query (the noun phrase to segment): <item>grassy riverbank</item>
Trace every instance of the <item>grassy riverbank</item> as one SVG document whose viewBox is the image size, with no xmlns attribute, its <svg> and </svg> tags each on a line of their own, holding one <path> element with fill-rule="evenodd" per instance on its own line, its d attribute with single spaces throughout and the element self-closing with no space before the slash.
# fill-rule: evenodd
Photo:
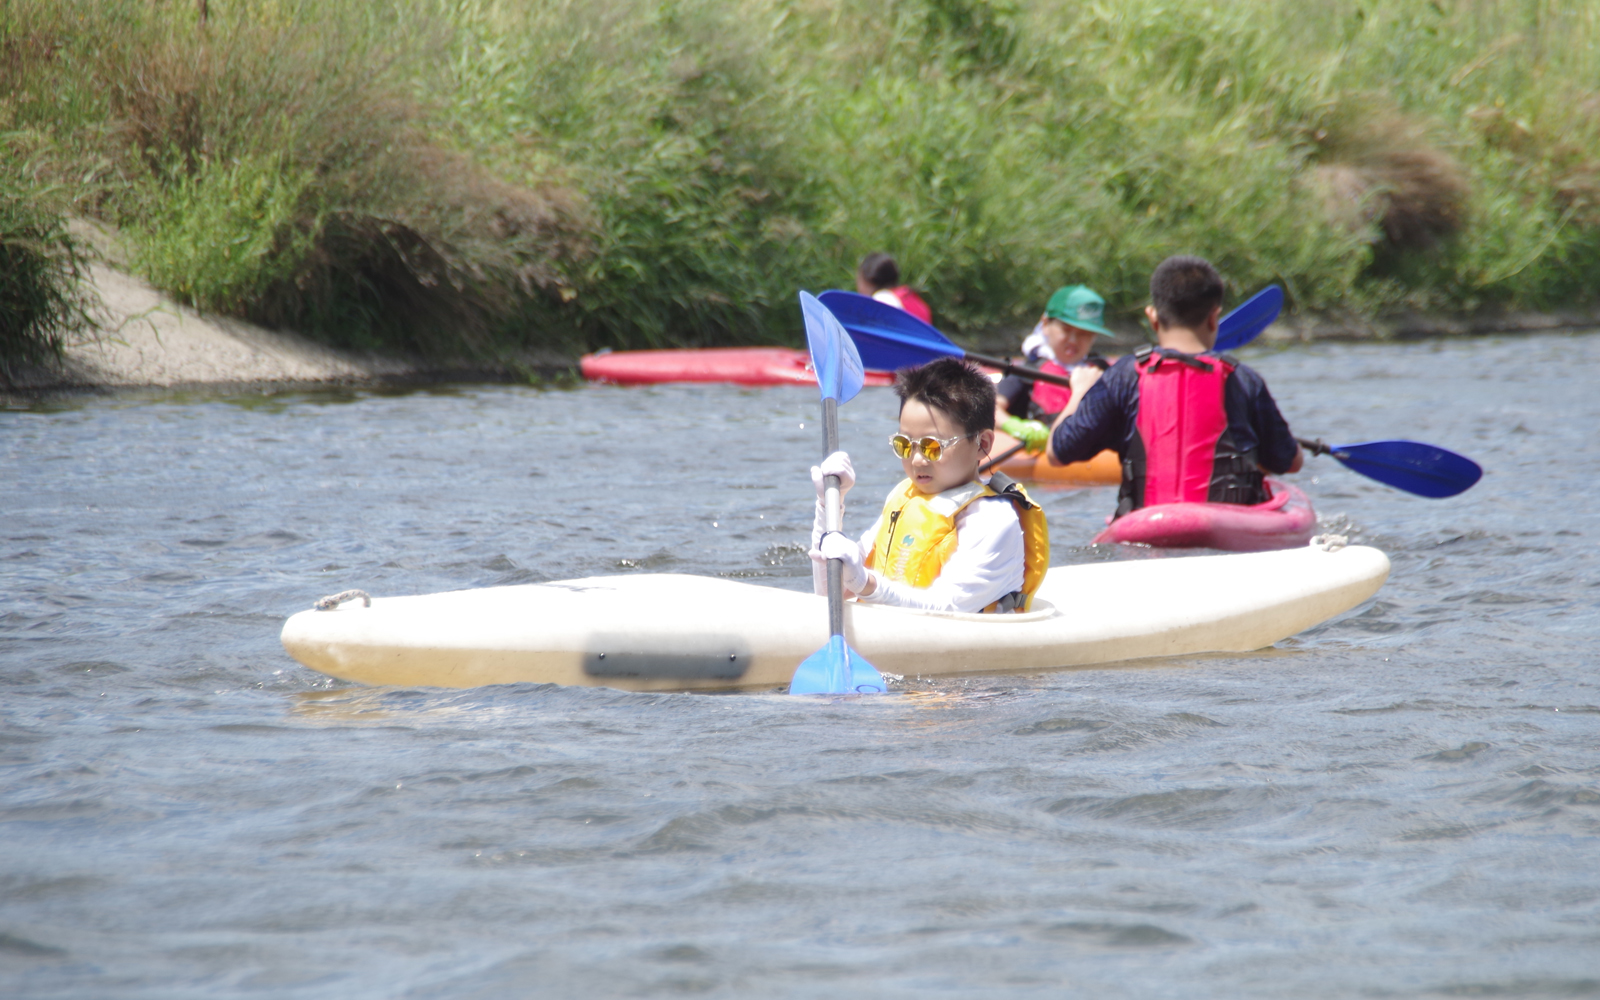
<svg viewBox="0 0 1600 1000">
<path fill-rule="evenodd" d="M 6 203 L 80 213 L 119 228 L 133 269 L 187 303 L 309 332 L 334 344 L 478 354 L 529 344 L 562 348 L 771 341 L 798 335 L 794 290 L 848 285 L 851 264 L 868 250 L 891 250 L 949 330 L 967 333 L 1025 323 L 1056 284 L 1085 279 L 1125 318 L 1142 306 L 1148 270 L 1169 252 L 1202 252 L 1218 262 L 1239 294 L 1280 281 L 1296 309 L 1367 316 L 1398 307 L 1447 312 L 1592 304 L 1600 254 L 1600 10 L 1539 0 L 1375 4 L 1367 0 L 1240 0 L 1206 3 L 961 0 L 389 0 L 334 4 L 249 0 L 195 0 L 3 0 L 0 20 L 0 168 L 24 181 Z M 59 289 L 60 267 L 40 280 Z"/>
</svg>

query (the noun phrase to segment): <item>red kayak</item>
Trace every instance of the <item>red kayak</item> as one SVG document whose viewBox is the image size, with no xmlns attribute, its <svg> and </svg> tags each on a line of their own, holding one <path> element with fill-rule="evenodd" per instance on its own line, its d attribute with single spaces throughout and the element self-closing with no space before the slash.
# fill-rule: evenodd
<svg viewBox="0 0 1600 1000">
<path fill-rule="evenodd" d="M 1273 496 L 1262 504 L 1250 506 L 1199 502 L 1185 502 L 1147 506 L 1110 522 L 1093 540 L 1097 544 L 1125 543 L 1167 548 L 1207 548 L 1241 552 L 1295 548 L 1308 544 L 1315 528 L 1315 514 L 1306 496 L 1294 486 L 1270 479 L 1266 481 Z"/>
<path fill-rule="evenodd" d="M 579 369 L 585 378 L 625 385 L 654 384 L 668 382 L 723 382 L 745 385 L 816 384 L 807 350 L 776 347 L 731 347 L 629 351 L 606 351 L 582 356 Z M 868 371 L 864 383 L 870 386 L 892 385 L 892 374 Z"/>
</svg>

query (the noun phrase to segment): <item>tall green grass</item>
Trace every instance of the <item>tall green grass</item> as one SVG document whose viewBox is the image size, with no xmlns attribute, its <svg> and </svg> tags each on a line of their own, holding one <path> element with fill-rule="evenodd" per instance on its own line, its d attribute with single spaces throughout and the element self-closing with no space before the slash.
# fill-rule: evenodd
<svg viewBox="0 0 1600 1000">
<path fill-rule="evenodd" d="M 1171 252 L 1200 252 L 1216 261 L 1239 296 L 1273 280 L 1287 287 L 1293 308 L 1368 317 L 1393 308 L 1450 311 L 1591 304 L 1600 240 L 1600 8 L 1538 0 L 1454 0 L 1398 4 L 1361 0 L 1118 0 L 401 0 L 328 5 L 288 0 L 212 0 L 206 25 L 181 0 L 13 0 L 0 7 L 0 114 L 47 179 L 73 191 L 76 210 L 121 226 L 145 275 L 189 302 L 296 327 L 338 342 L 446 352 L 774 341 L 798 336 L 795 289 L 849 286 L 852 264 L 870 250 L 890 250 L 948 330 L 969 334 L 1024 325 L 1056 285 L 1085 281 L 1108 298 L 1113 316 L 1136 318 L 1152 267 Z"/>
<path fill-rule="evenodd" d="M 173 165 L 171 182 L 148 214 L 135 220 L 129 230 L 134 246 L 133 262 L 154 282 L 196 305 L 223 312 L 242 312 L 261 300 L 274 285 L 291 279 L 296 265 L 304 259 L 311 235 L 298 229 L 294 215 L 312 178 L 287 168 L 275 157 L 249 156 L 224 159 L 203 158 L 190 170 Z"/>
<path fill-rule="evenodd" d="M 58 359 L 70 338 L 95 328 L 91 303 L 81 284 L 88 263 L 84 247 L 67 231 L 62 215 L 51 200 L 53 193 L 11 178 L 0 178 L 0 381 L 11 382 L 16 365 L 46 363 Z"/>
</svg>

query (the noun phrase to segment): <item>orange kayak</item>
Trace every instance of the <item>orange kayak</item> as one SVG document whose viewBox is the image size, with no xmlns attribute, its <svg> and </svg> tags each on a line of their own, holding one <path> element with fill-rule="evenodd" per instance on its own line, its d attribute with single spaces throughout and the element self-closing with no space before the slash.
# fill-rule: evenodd
<svg viewBox="0 0 1600 1000">
<path fill-rule="evenodd" d="M 1115 485 L 1120 484 L 1121 474 L 1120 461 L 1116 452 L 1107 449 L 1088 461 L 1059 466 L 1051 465 L 1043 454 L 1033 455 L 1021 452 L 1001 463 L 997 470 L 1014 479 L 1043 484 L 1072 486 Z M 992 453 L 1001 454 L 1018 444 L 1017 440 L 998 430 Z"/>
</svg>

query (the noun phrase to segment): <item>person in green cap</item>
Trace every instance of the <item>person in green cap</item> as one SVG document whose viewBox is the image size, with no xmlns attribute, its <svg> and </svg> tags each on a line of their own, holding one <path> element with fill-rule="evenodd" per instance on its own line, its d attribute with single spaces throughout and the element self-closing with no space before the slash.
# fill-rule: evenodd
<svg viewBox="0 0 1600 1000">
<path fill-rule="evenodd" d="M 1071 389 L 1042 382 L 1030 382 L 1017 376 L 1008 376 L 997 385 L 996 426 L 1024 443 L 1031 454 L 1042 451 L 1048 437 L 1048 428 L 1076 395 L 1080 399 L 1107 366 L 1105 360 L 1090 353 L 1097 336 L 1112 336 L 1103 324 L 1104 300 L 1085 285 L 1071 285 L 1060 288 L 1051 296 L 1036 328 L 1022 344 L 1027 364 L 1042 371 L 1070 377 L 1073 384 Z"/>
</svg>

